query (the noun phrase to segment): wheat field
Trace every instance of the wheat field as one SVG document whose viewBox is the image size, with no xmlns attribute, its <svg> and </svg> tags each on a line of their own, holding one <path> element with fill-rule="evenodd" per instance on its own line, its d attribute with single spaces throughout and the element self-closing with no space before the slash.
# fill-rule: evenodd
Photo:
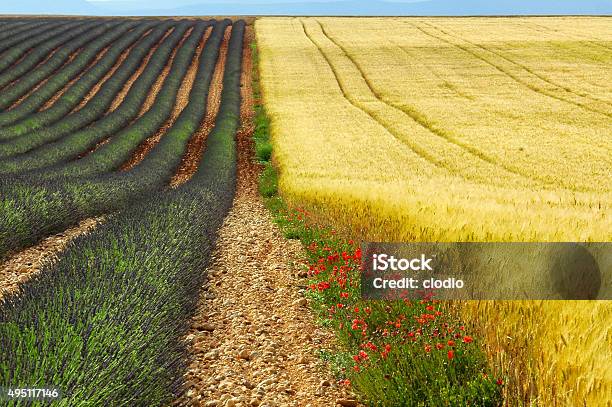
<svg viewBox="0 0 612 407">
<path fill-rule="evenodd" d="M 606 241 L 612 240 L 612 22 L 610 18 L 584 17 L 511 18 L 262 18 L 256 22 L 263 95 L 272 124 L 275 163 L 280 173 L 279 186 L 287 201 L 306 207 L 364 239 L 391 241 Z M 612 348 L 612 308 L 609 302 L 573 302 L 509 303 L 465 303 L 460 311 L 482 331 L 491 359 L 510 379 L 506 397 L 514 404 L 568 405 L 609 405 L 612 398 L 612 369 L 607 362 Z M 606 272 L 602 286 L 609 291 L 612 273 Z"/>
</svg>

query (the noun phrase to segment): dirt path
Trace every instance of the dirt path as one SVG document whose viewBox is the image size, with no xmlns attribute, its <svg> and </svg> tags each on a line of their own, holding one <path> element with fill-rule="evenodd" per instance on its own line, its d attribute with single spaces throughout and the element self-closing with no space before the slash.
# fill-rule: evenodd
<svg viewBox="0 0 612 407">
<path fill-rule="evenodd" d="M 249 27 L 245 44 L 245 68 L 243 76 L 243 100 L 242 111 L 243 125 L 238 134 L 238 180 L 237 191 L 233 206 L 222 227 L 208 274 L 208 280 L 189 334 L 186 339 L 194 356 L 185 378 L 190 389 L 174 404 L 182 406 L 333 406 L 342 393 L 316 356 L 316 348 L 329 346 L 329 333 L 317 328 L 298 287 L 305 283 L 297 276 L 301 269 L 297 264 L 303 256 L 302 248 L 299 242 L 286 240 L 274 224 L 257 191 L 258 166 L 253 162 L 252 123 L 253 112 L 250 82 L 251 63 L 249 46 L 254 34 Z"/>
</svg>

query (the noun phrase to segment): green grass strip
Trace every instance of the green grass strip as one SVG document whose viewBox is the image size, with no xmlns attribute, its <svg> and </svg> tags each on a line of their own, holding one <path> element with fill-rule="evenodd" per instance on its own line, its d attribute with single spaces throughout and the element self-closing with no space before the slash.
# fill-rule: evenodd
<svg viewBox="0 0 612 407">
<path fill-rule="evenodd" d="M 333 351 L 321 351 L 320 356 L 330 363 L 340 384 L 347 386 L 360 397 L 360 401 L 369 406 L 462 406 L 496 407 L 502 405 L 501 382 L 491 376 L 484 353 L 478 342 L 468 335 L 461 320 L 443 304 L 431 301 L 366 301 L 361 298 L 360 280 L 361 254 L 359 243 L 338 235 L 330 226 L 322 225 L 303 209 L 290 208 L 278 192 L 278 173 L 272 162 L 270 131 L 270 121 L 261 102 L 256 48 L 253 44 L 254 66 L 254 98 L 256 102 L 256 125 L 254 137 L 257 158 L 264 166 L 259 181 L 259 189 L 269 210 L 287 238 L 299 239 L 305 248 L 310 302 L 322 326 L 333 332 L 340 346 Z"/>
</svg>

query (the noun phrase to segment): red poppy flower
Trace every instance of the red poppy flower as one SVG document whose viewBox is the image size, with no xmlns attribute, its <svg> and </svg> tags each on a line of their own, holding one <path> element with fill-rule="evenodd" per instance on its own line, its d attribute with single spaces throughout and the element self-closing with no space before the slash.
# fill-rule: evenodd
<svg viewBox="0 0 612 407">
<path fill-rule="evenodd" d="M 453 359 L 455 355 L 453 350 L 449 350 L 447 354 L 448 359 L 451 360 Z"/>
</svg>

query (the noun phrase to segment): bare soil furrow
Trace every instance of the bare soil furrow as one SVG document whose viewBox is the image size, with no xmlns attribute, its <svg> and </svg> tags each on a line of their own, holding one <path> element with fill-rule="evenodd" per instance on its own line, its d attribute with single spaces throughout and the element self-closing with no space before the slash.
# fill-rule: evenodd
<svg viewBox="0 0 612 407">
<path fill-rule="evenodd" d="M 139 164 L 161 139 L 166 132 L 170 129 L 178 117 L 189 101 L 189 94 L 193 85 L 202 51 L 210 33 L 210 28 L 200 41 L 193 59 L 180 87 L 177 96 L 174 108 L 169 119 L 162 125 L 154 135 L 148 138 L 138 147 L 129 160 L 120 167 L 120 171 L 126 171 Z"/>
<path fill-rule="evenodd" d="M 123 63 L 130 53 L 134 47 L 138 46 L 138 42 L 136 42 L 123 51 L 115 63 L 111 68 L 82 99 L 77 106 L 72 109 L 70 113 L 74 113 L 79 111 L 88 103 L 90 99 L 94 97 L 108 79 L 110 79 Z M 146 35 L 148 35 L 149 31 Z"/>
<path fill-rule="evenodd" d="M 21 104 L 23 100 L 27 99 L 31 95 L 51 79 L 52 75 L 51 75 L 41 81 L 29 90 L 9 107 L 7 110 L 10 110 Z M 82 51 L 82 47 L 72 53 L 67 59 L 60 67 L 58 70 L 58 72 L 72 62 L 78 55 Z"/>
<path fill-rule="evenodd" d="M 58 48 L 54 48 L 51 52 L 49 52 L 41 62 L 39 62 L 27 72 L 22 76 L 15 79 L 8 83 L 3 89 L 6 89 L 18 82 L 25 76 L 30 72 L 48 62 L 49 59 L 53 57 L 53 56 L 60 48 L 59 46 Z"/>
<path fill-rule="evenodd" d="M 224 38 L 219 51 L 219 58 L 216 65 L 208 95 L 206 115 L 204 121 L 190 140 L 187 146 L 186 152 L 175 174 L 170 183 L 170 187 L 175 187 L 189 180 L 197 170 L 205 145 L 206 138 L 214 126 L 220 104 L 223 85 L 223 77 L 228 45 L 231 34 L 231 27 L 228 27 L 225 33 Z"/>
<path fill-rule="evenodd" d="M 171 34 L 173 30 L 168 30 L 160 40 L 150 49 L 148 53 L 143 60 L 139 68 L 131 76 L 127 81 L 121 90 L 116 96 L 111 105 L 107 111 L 106 114 L 110 113 L 117 109 L 121 104 L 125 98 L 134 83 L 140 76 L 147 66 L 152 56 L 158 48 L 163 41 Z"/>
<path fill-rule="evenodd" d="M 9 70 L 14 67 L 18 65 L 20 63 L 32 52 L 33 52 L 34 48 L 29 48 L 31 49 L 26 50 L 23 54 L 7 68 Z"/>
<path fill-rule="evenodd" d="M 17 289 L 19 285 L 27 281 L 42 269 L 45 264 L 51 263 L 57 260 L 59 255 L 73 239 L 90 231 L 99 223 L 103 220 L 103 217 L 85 219 L 77 225 L 62 232 L 46 238 L 38 244 L 16 253 L 11 256 L 4 262 L 0 266 L 0 299 L 5 295 Z"/>
<path fill-rule="evenodd" d="M 67 90 L 84 75 L 86 74 L 88 70 L 101 60 L 108 51 L 111 46 L 107 46 L 95 56 L 97 57 L 87 65 L 81 72 L 68 82 L 47 101 L 38 111 L 43 111 L 48 109 L 54 105 L 56 101 L 60 99 Z"/>
<path fill-rule="evenodd" d="M 193 28 L 189 28 L 179 42 L 171 54 L 164 68 L 156 80 L 153 86 L 151 87 L 143 105 L 138 114 L 130 123 L 131 124 L 139 118 L 150 109 L 163 85 L 164 82 L 172 66 L 176 54 L 190 34 Z M 100 141 L 92 148 L 82 153 L 77 157 L 80 159 L 94 152 L 99 148 L 107 143 L 111 140 L 112 136 Z"/>
<path fill-rule="evenodd" d="M 149 93 L 146 98 L 141 108 L 137 117 L 138 118 L 140 117 L 150 109 L 162 88 L 165 80 L 170 71 L 175 58 L 177 51 L 182 47 L 184 43 L 191 34 L 194 28 L 189 28 L 185 33 L 178 44 L 173 51 L 164 69 L 151 88 Z M 208 29 L 203 40 L 206 41 L 211 32 Z"/>
</svg>

